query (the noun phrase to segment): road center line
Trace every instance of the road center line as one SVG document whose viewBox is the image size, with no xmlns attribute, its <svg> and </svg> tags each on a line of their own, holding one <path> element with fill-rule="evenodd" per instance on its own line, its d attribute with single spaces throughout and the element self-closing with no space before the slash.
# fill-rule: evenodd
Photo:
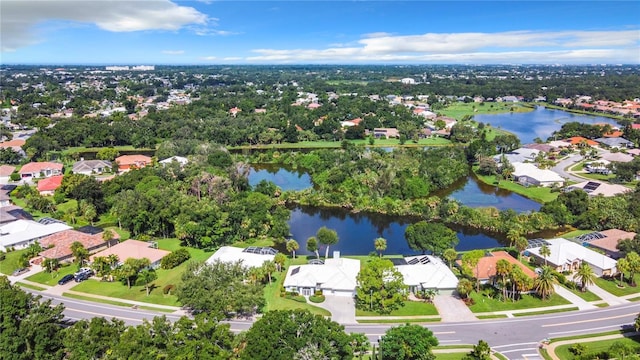
<svg viewBox="0 0 640 360">
<path fill-rule="evenodd" d="M 591 331 L 598 330 L 616 328 L 620 329 L 619 328 L 622 326 L 618 325 L 612 325 L 608 326 L 594 328 L 566 331 L 556 332 L 550 332 L 549 335 L 555 335 L 559 334 L 572 333 L 581 332 L 590 333 Z"/>
<path fill-rule="evenodd" d="M 627 314 L 602 318 L 584 320 L 578 321 L 561 323 L 551 324 L 542 325 L 542 327 L 552 327 L 569 325 L 576 324 L 592 322 L 596 322 L 604 320 L 611 319 L 622 318 L 637 315 L 637 313 L 630 313 L 632 314 Z"/>
<path fill-rule="evenodd" d="M 491 347 L 493 348 L 502 348 L 515 346 L 526 345 L 534 345 L 539 343 L 537 342 L 529 342 L 525 343 L 520 343 L 504 345 L 496 346 Z"/>
</svg>

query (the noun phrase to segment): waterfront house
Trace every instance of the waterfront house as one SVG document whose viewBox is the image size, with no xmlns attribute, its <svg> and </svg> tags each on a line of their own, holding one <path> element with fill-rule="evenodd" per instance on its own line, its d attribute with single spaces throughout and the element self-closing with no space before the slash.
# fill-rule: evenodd
<svg viewBox="0 0 640 360">
<path fill-rule="evenodd" d="M 536 263 L 540 265 L 545 265 L 545 257 L 540 254 L 542 243 L 546 244 L 550 251 L 550 255 L 546 257 L 546 263 L 558 272 L 572 272 L 576 271 L 582 262 L 587 263 L 598 277 L 605 276 L 611 276 L 617 273 L 615 260 L 607 256 L 594 251 L 580 244 L 561 238 L 544 240 L 540 245 L 526 250 L 525 254 L 531 256 Z"/>
<path fill-rule="evenodd" d="M 352 297 L 356 295 L 357 280 L 357 276 L 360 270 L 360 260 L 341 258 L 339 252 L 335 251 L 333 258 L 325 259 L 324 262 L 320 261 L 314 260 L 309 264 L 303 265 L 293 265 L 289 267 L 283 286 L 285 287 L 286 291 L 296 292 L 304 296 L 308 296 L 312 295 L 317 291 L 321 291 L 325 295 L 329 295 L 347 297 Z"/>
</svg>

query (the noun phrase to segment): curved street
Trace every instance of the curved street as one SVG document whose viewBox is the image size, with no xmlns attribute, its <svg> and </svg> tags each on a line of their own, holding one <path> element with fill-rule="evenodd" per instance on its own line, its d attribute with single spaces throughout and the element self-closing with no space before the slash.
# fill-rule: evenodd
<svg viewBox="0 0 640 360">
<path fill-rule="evenodd" d="M 500 352 L 510 359 L 539 359 L 538 348 L 542 339 L 603 332 L 621 329 L 630 326 L 640 311 L 640 303 L 630 303 L 621 305 L 538 316 L 533 316 L 451 323 L 437 323 L 424 325 L 434 332 L 442 345 L 475 344 L 481 339 L 487 341 L 493 350 Z M 70 319 L 77 320 L 95 317 L 118 318 L 130 325 L 136 325 L 142 323 L 144 319 L 151 319 L 156 316 L 164 316 L 173 321 L 180 318 L 180 314 L 131 309 L 116 306 L 66 298 L 37 291 L 28 290 L 47 299 L 51 299 L 54 304 L 62 303 L 66 306 L 65 314 Z M 365 333 L 372 342 L 376 342 L 387 329 L 398 324 L 353 324 L 345 326 L 346 331 Z M 252 321 L 235 321 L 226 321 L 234 332 L 244 331 L 251 327 Z"/>
</svg>

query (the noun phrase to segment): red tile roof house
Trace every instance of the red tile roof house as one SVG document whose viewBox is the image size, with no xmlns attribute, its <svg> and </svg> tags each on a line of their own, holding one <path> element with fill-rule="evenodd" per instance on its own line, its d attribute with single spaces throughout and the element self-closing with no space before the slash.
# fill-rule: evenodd
<svg viewBox="0 0 640 360">
<path fill-rule="evenodd" d="M 161 250 L 150 247 L 150 243 L 134 240 L 127 240 L 97 253 L 90 257 L 90 263 L 97 257 L 106 257 L 113 254 L 117 255 L 121 265 L 129 258 L 141 259 L 146 258 L 150 260 L 151 264 L 151 268 L 158 268 L 162 259 L 170 253 L 169 251 Z"/>
<path fill-rule="evenodd" d="M 128 171 L 132 169 L 137 169 L 142 168 L 152 163 L 152 159 L 150 157 L 142 155 L 124 155 L 115 159 L 115 161 L 118 165 L 119 172 L 124 172 Z"/>
<path fill-rule="evenodd" d="M 64 175 L 56 175 L 48 178 L 45 178 L 38 181 L 37 188 L 40 194 L 44 196 L 53 195 L 56 189 L 60 187 L 63 179 Z"/>
<path fill-rule="evenodd" d="M 26 179 L 46 177 L 50 177 L 56 175 L 62 175 L 63 164 L 59 163 L 47 162 L 31 162 L 25 165 L 18 171 L 22 179 Z"/>
<path fill-rule="evenodd" d="M 108 242 L 104 241 L 102 232 L 94 235 L 87 234 L 73 229 L 69 229 L 50 235 L 39 240 L 41 246 L 46 249 L 39 254 L 43 258 L 47 258 L 56 259 L 61 262 L 71 262 L 73 259 L 73 254 L 71 250 L 71 245 L 76 241 L 81 243 L 90 253 L 95 252 L 110 246 L 114 246 L 118 243 L 119 237 L 118 233 L 113 232 L 114 238 Z"/>
<path fill-rule="evenodd" d="M 487 283 L 491 282 L 495 279 L 496 275 L 497 262 L 502 259 L 506 260 L 510 264 L 518 266 L 528 277 L 533 279 L 537 277 L 536 273 L 532 270 L 513 257 L 508 253 L 504 251 L 496 251 L 489 253 L 480 259 L 475 269 L 472 269 L 473 275 L 478 277 L 478 280 L 482 283 Z M 457 266 L 462 266 L 461 259 L 456 261 Z"/>
</svg>

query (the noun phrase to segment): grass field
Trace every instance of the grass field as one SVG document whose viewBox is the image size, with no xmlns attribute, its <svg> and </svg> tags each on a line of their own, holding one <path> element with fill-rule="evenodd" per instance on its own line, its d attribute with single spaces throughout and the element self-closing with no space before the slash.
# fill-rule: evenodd
<svg viewBox="0 0 640 360">
<path fill-rule="evenodd" d="M 587 347 L 585 353 L 597 353 L 607 351 L 614 343 L 619 342 L 629 346 L 632 348 L 639 349 L 636 351 L 640 351 L 640 334 L 635 336 L 627 337 L 615 339 L 605 340 L 592 341 L 588 342 L 583 342 L 581 343 Z M 573 345 L 571 344 L 558 346 L 555 350 L 556 356 L 561 359 L 572 359 L 576 357 L 569 352 L 569 348 Z"/>
<path fill-rule="evenodd" d="M 512 191 L 535 201 L 542 203 L 553 201 L 559 196 L 559 192 L 552 192 L 550 187 L 526 187 L 512 181 L 503 180 L 499 182 L 498 187 Z M 491 176 L 481 175 L 477 173 L 477 167 L 474 165 L 474 172 L 482 182 L 491 185 L 496 185 L 496 176 L 492 175 Z"/>
<path fill-rule="evenodd" d="M 0 272 L 7 275 L 11 275 L 15 270 L 21 267 L 19 263 L 20 258 L 22 254 L 26 252 L 26 248 L 22 250 L 19 250 L 11 252 L 6 253 L 6 257 L 5 260 L 0 261 Z"/>
<path fill-rule="evenodd" d="M 438 312 L 434 305 L 426 302 L 405 301 L 405 306 L 386 315 L 381 315 L 376 312 L 356 309 L 356 316 L 409 316 L 432 315 L 438 315 Z"/>
<path fill-rule="evenodd" d="M 61 266 L 58 270 L 51 273 L 48 273 L 44 271 L 33 275 L 27 278 L 27 280 L 50 286 L 55 286 L 60 279 L 64 276 L 68 274 L 72 274 L 76 272 L 78 268 L 76 264 L 70 264 L 65 266 Z"/>
<path fill-rule="evenodd" d="M 166 270 L 164 269 L 156 269 L 157 279 L 153 283 L 152 290 L 149 296 L 146 295 L 146 291 L 144 286 L 133 286 L 129 290 L 126 284 L 119 282 L 105 282 L 92 279 L 82 282 L 71 289 L 75 291 L 131 300 L 146 302 L 164 305 L 179 306 L 176 295 L 167 295 L 163 294 L 163 288 L 170 284 L 177 285 L 180 281 L 181 275 L 185 271 L 189 261 L 195 261 L 200 262 L 205 260 L 213 253 L 193 248 L 187 248 L 191 255 L 191 259 L 175 268 Z M 160 249 L 172 251 L 180 248 L 180 241 L 177 239 L 159 239 L 157 242 Z"/>
<path fill-rule="evenodd" d="M 132 305 L 127 303 L 115 301 L 108 300 L 87 296 L 78 295 L 65 292 L 65 293 L 61 294 L 65 297 L 82 300 L 101 303 L 118 306 L 124 307 L 131 308 Z M 150 306 L 141 306 L 137 308 L 139 309 L 148 310 L 171 313 L 175 311 L 172 310 Z"/>
<path fill-rule="evenodd" d="M 570 304 L 570 302 L 555 293 L 548 300 L 542 300 L 535 296 L 531 295 L 523 295 L 521 299 L 515 302 L 508 301 L 504 302 L 491 298 L 484 297 L 480 294 L 473 292 L 470 296 L 474 299 L 475 304 L 469 307 L 472 312 L 478 313 L 492 312 L 510 310 L 519 310 Z"/>
<path fill-rule="evenodd" d="M 592 230 L 575 230 L 562 234 L 558 234 L 558 236 L 562 236 L 562 237 L 567 239 L 574 238 L 581 235 L 593 232 Z"/>
<path fill-rule="evenodd" d="M 640 293 L 640 286 L 636 286 L 634 287 L 625 282 L 622 288 L 618 286 L 619 282 L 614 280 L 608 280 L 601 278 L 595 278 L 595 284 L 599 287 L 608 292 L 616 296 L 623 296 L 633 294 Z M 634 276 L 636 284 L 640 284 L 640 274 L 637 274 Z"/>
<path fill-rule="evenodd" d="M 448 106 L 447 108 L 439 110 L 438 113 L 461 120 L 465 115 L 486 114 L 495 114 L 512 112 L 529 112 L 534 110 L 534 108 L 511 103 L 485 103 L 481 105 L 478 103 L 467 103 L 457 102 Z"/>
<path fill-rule="evenodd" d="M 583 292 L 581 290 L 577 289 L 572 289 L 565 287 L 568 290 L 574 294 L 580 297 L 584 300 L 590 302 L 595 301 L 602 300 L 601 298 L 587 289 L 587 291 Z"/>
<path fill-rule="evenodd" d="M 438 318 L 404 318 L 386 319 L 364 320 L 355 320 L 359 323 L 367 324 L 394 324 L 417 323 L 427 323 L 440 322 L 442 318 L 436 317 Z"/>
</svg>

